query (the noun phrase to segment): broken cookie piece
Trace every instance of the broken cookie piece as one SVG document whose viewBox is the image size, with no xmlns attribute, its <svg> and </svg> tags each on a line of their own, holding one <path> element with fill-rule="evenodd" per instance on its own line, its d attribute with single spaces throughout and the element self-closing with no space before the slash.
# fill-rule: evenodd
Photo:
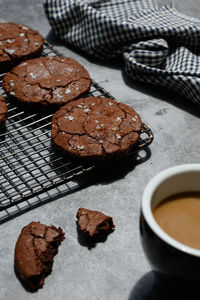
<svg viewBox="0 0 200 300">
<path fill-rule="evenodd" d="M 64 233 L 61 228 L 57 228 L 53 226 L 47 226 L 38 222 L 31 222 L 30 224 L 23 228 L 15 246 L 15 256 L 14 265 L 16 273 L 19 278 L 27 289 L 33 292 L 37 290 L 43 286 L 46 275 L 47 276 L 51 273 L 54 257 L 58 251 L 58 247 L 64 239 Z"/>
<path fill-rule="evenodd" d="M 113 222 L 112 217 L 106 215 L 101 212 L 97 211 L 90 210 L 83 208 L 79 208 L 79 209 L 76 216 L 78 220 L 79 230 L 80 228 L 81 232 L 89 236 L 90 237 L 105 236 L 111 232 L 112 232 L 115 227 L 114 223 Z"/>
</svg>

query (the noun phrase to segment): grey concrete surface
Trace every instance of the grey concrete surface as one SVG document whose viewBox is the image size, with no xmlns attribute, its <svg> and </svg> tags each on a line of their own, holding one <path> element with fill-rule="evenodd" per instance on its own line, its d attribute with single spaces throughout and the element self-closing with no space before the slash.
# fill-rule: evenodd
<svg viewBox="0 0 200 300">
<path fill-rule="evenodd" d="M 101 63 L 82 54 L 76 50 L 65 46 L 55 38 L 44 14 L 41 0 L 0 0 L 0 19 L 26 24 L 40 31 L 42 35 L 59 49 L 64 55 L 75 58 L 87 68 L 92 78 L 99 83 L 115 97 L 119 100 L 134 107 L 141 116 L 144 122 L 151 127 L 154 133 L 155 139 L 146 152 L 142 151 L 139 159 L 133 158 L 97 174 L 95 182 L 88 175 L 88 187 L 67 195 L 64 194 L 65 186 L 46 194 L 45 197 L 53 200 L 8 220 L 0 225 L 0 300 L 12 300 L 16 299 L 25 300 L 33 299 L 80 300 L 90 299 L 113 300 L 128 300 L 165 299 L 166 295 L 173 300 L 174 293 L 170 294 L 170 290 L 167 284 L 157 277 L 151 270 L 142 250 L 139 234 L 139 217 L 140 203 L 143 191 L 148 181 L 160 171 L 168 167 L 185 163 L 195 163 L 200 161 L 200 139 L 199 135 L 200 123 L 200 108 L 170 92 L 157 88 L 148 87 L 132 81 L 123 73 L 123 65 L 115 63 Z M 15 275 L 13 268 L 13 259 L 15 243 L 22 227 L 33 220 L 39 221 L 46 224 L 52 224 L 62 227 L 66 234 L 66 238 L 59 250 L 58 254 L 55 258 L 52 274 L 46 279 L 44 288 L 33 294 L 26 292 Z M 110 234 L 105 242 L 97 244 L 95 248 L 89 249 L 78 239 L 75 216 L 79 206 L 102 211 L 112 216 L 116 225 L 116 230 Z M 200 16 L 199 0 L 175 0 L 174 3 L 178 10 L 186 14 L 196 17 Z M 55 199 L 53 198 L 56 193 L 60 195 Z M 168 2 L 164 0 L 159 1 L 163 4 Z M 184 299 L 184 293 L 179 299 Z"/>
</svg>

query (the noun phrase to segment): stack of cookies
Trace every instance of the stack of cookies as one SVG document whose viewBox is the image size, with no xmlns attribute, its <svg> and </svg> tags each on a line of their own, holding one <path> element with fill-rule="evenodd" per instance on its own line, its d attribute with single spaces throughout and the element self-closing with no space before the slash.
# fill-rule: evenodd
<svg viewBox="0 0 200 300">
<path fill-rule="evenodd" d="M 128 152 L 139 139 L 142 126 L 141 119 L 134 109 L 122 103 L 117 102 L 112 99 L 100 97 L 87 97 L 87 94 L 90 90 L 91 82 L 90 75 L 84 67 L 72 58 L 60 57 L 42 57 L 32 58 L 43 51 L 43 46 L 44 40 L 38 32 L 26 26 L 12 23 L 2 23 L 0 26 L 0 65 L 2 70 L 9 70 L 5 75 L 3 81 L 3 87 L 7 95 L 11 99 L 31 106 L 40 107 L 38 106 L 52 107 L 57 110 L 52 119 L 52 138 L 57 150 L 74 158 L 96 160 L 109 159 L 114 157 L 123 155 Z M 0 122 L 5 122 L 7 111 L 5 100 L 1 97 L 0 100 Z"/>
</svg>

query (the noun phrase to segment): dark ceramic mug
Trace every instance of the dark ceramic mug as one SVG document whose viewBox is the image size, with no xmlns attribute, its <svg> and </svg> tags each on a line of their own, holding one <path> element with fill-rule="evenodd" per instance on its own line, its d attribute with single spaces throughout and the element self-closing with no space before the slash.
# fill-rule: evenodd
<svg viewBox="0 0 200 300">
<path fill-rule="evenodd" d="M 200 192 L 200 164 L 187 164 L 183 165 L 177 166 L 165 170 L 158 174 L 149 182 L 144 191 L 142 198 L 140 220 L 140 233 L 142 246 L 145 254 L 153 270 L 181 279 L 192 280 L 196 280 L 200 281 L 200 250 L 189 247 L 177 241 L 164 232 L 154 219 L 152 211 L 162 200 L 174 194 L 185 192 L 196 191 Z"/>
</svg>

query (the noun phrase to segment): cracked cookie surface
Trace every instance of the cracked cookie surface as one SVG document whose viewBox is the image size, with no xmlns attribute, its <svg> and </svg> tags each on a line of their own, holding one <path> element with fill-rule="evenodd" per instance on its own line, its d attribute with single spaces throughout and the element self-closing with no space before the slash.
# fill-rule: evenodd
<svg viewBox="0 0 200 300">
<path fill-rule="evenodd" d="M 30 224 L 23 228 L 15 246 L 15 258 L 14 262 L 15 270 L 19 278 L 23 283 L 28 290 L 35 291 L 43 286 L 45 278 L 51 272 L 54 258 L 58 251 L 58 247 L 64 239 L 64 233 L 61 228 L 57 228 L 53 226 L 47 226 L 38 222 L 31 222 Z"/>
<path fill-rule="evenodd" d="M 32 59 L 21 63 L 5 75 L 3 81 L 3 87 L 7 94 L 25 103 L 39 103 L 45 105 L 62 105 L 78 97 L 90 89 L 91 82 L 89 74 L 83 66 L 76 61 L 70 58 L 58 57 L 39 57 L 41 58 Z"/>
<path fill-rule="evenodd" d="M 83 233 L 88 235 L 90 237 L 94 237 L 98 235 L 106 235 L 110 233 L 115 227 L 112 217 L 106 215 L 101 212 L 92 210 L 90 210 L 83 208 L 79 208 L 79 209 L 76 216 L 78 220 L 78 224 L 80 229 Z"/>
<path fill-rule="evenodd" d="M 22 60 L 33 57 L 39 53 L 43 50 L 43 46 L 44 40 L 42 36 L 40 35 L 38 31 L 32 29 L 26 25 L 9 22 L 10 23 L 0 23 L 0 65 L 1 69 L 8 69 Z"/>
<path fill-rule="evenodd" d="M 142 126 L 141 120 L 137 112 L 132 108 L 124 104 L 108 98 L 98 97 L 89 97 L 87 98 L 81 98 L 67 104 L 62 107 L 53 115 L 52 122 L 52 138 L 57 148 L 64 153 L 78 158 L 95 159 L 100 160 L 122 155 L 128 152 L 131 148 L 139 139 Z"/>
<path fill-rule="evenodd" d="M 3 96 L 0 95 L 0 124 L 1 124 L 5 122 L 8 111 L 7 105 L 5 100 Z"/>
</svg>

